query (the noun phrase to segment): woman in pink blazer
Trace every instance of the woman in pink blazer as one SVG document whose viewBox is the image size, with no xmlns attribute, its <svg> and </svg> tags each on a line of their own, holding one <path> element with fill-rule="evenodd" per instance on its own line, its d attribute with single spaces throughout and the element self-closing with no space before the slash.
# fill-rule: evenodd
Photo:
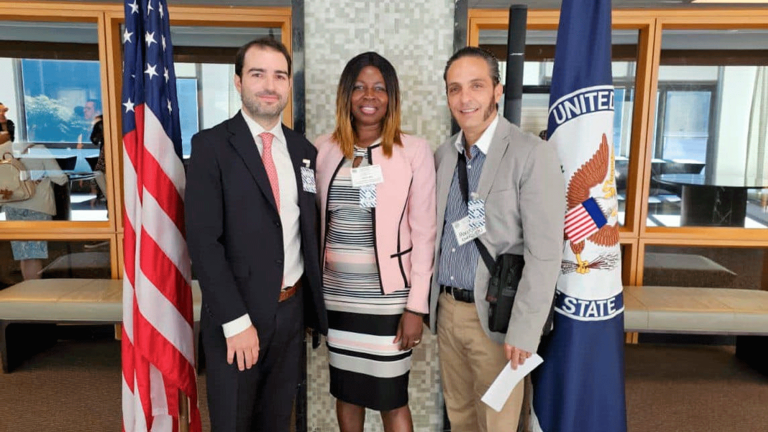
<svg viewBox="0 0 768 432">
<path fill-rule="evenodd" d="M 323 287 L 329 321 L 328 344 L 332 395 L 337 398 L 337 414 L 341 432 L 363 431 L 365 408 L 380 410 L 385 431 L 413 431 L 407 391 L 412 348 L 419 344 L 422 336 L 422 318 L 427 312 L 430 281 L 432 275 L 436 220 L 434 158 L 430 147 L 425 140 L 403 134 L 400 129 L 400 102 L 399 85 L 394 67 L 378 53 L 368 52 L 354 57 L 346 66 L 341 76 L 337 93 L 336 126 L 333 134 L 317 138 L 317 195 L 321 211 Z"/>
</svg>

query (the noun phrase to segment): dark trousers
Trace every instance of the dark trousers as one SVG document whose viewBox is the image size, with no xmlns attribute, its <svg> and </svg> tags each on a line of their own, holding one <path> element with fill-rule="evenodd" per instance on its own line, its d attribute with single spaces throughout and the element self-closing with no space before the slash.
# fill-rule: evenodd
<svg viewBox="0 0 768 432">
<path fill-rule="evenodd" d="M 258 362 L 249 370 L 239 371 L 236 360 L 231 366 L 226 362 L 226 341 L 220 326 L 205 326 L 202 335 L 206 359 L 208 400 L 212 430 L 214 432 L 289 432 L 291 414 L 300 379 L 300 363 L 304 331 L 302 289 L 291 298 L 278 304 L 273 325 L 257 325 L 260 347 Z"/>
</svg>

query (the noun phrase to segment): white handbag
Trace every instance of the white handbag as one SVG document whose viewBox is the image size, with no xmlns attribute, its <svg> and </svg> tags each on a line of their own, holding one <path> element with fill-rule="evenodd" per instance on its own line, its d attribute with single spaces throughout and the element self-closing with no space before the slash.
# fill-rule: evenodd
<svg viewBox="0 0 768 432">
<path fill-rule="evenodd" d="M 22 201 L 27 200 L 33 197 L 35 193 L 35 182 L 30 180 L 30 176 L 25 165 L 19 160 L 14 157 L 10 152 L 5 152 L 0 161 L 0 203 L 5 203 Z"/>
</svg>

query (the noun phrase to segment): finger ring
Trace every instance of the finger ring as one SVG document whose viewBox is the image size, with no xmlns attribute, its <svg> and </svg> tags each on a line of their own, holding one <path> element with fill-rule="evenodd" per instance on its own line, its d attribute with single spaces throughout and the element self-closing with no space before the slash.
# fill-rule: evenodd
<svg viewBox="0 0 768 432">
<path fill-rule="evenodd" d="M 419 344 L 421 341 L 422 340 L 414 340 L 414 344 Z"/>
</svg>

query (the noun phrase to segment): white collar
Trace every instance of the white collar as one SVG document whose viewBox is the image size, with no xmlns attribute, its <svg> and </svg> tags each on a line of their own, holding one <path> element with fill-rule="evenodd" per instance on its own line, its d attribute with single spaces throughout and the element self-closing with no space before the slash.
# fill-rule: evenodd
<svg viewBox="0 0 768 432">
<path fill-rule="evenodd" d="M 268 132 L 272 134 L 278 141 L 284 145 L 286 144 L 286 140 L 284 134 L 281 121 L 277 122 L 275 126 L 270 130 L 266 130 L 241 109 L 242 116 L 245 120 L 254 139 L 258 143 L 256 139 L 260 134 L 264 132 Z"/>
<path fill-rule="evenodd" d="M 482 152 L 487 155 L 490 146 L 497 126 L 499 121 L 499 115 L 497 114 L 493 121 L 486 129 L 478 140 L 474 145 Z M 457 139 L 454 144 L 456 149 L 459 153 L 464 153 L 463 138 L 464 134 L 462 130 Z"/>
</svg>

